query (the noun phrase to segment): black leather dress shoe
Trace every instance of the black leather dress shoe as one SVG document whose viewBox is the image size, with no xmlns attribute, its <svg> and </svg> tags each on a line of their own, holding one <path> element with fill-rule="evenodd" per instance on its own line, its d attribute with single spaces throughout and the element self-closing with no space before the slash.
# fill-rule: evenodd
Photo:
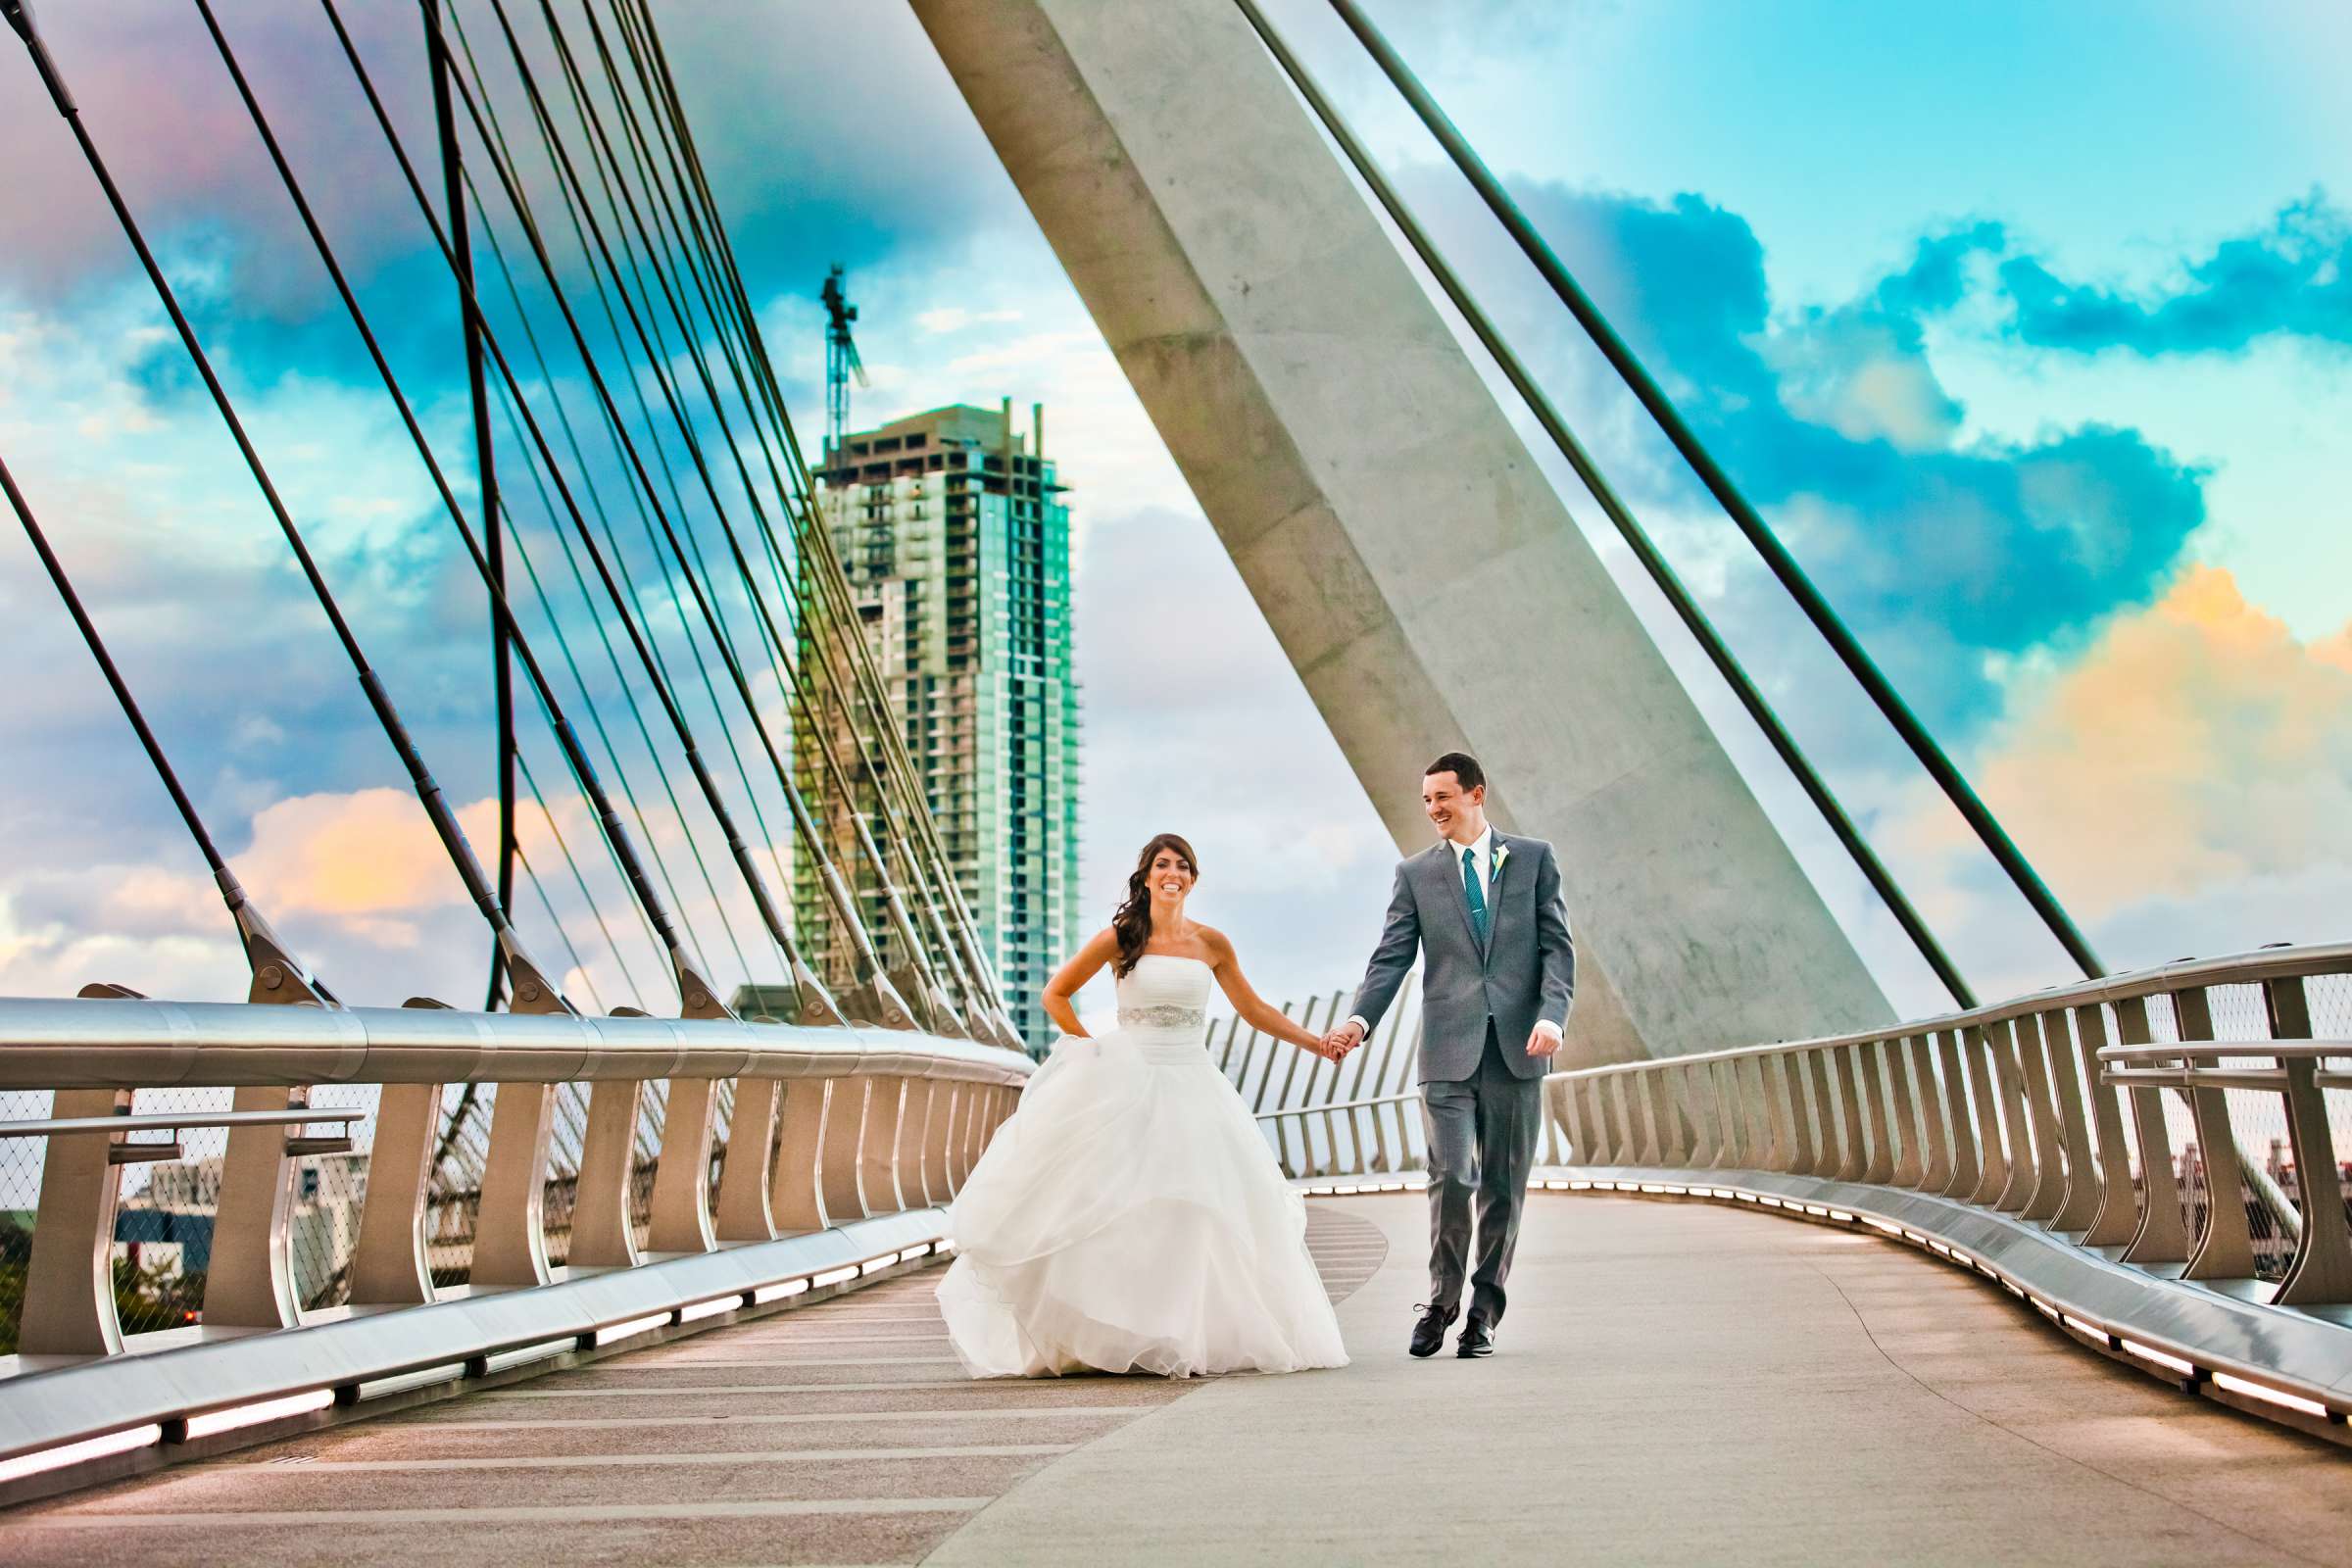
<svg viewBox="0 0 2352 1568">
<path fill-rule="evenodd" d="M 1493 1330 L 1486 1317 L 1481 1313 L 1473 1311 L 1468 1317 L 1457 1343 L 1457 1356 L 1464 1358 L 1483 1357 L 1492 1354 L 1494 1349 Z"/>
<path fill-rule="evenodd" d="M 1456 1312 L 1426 1305 L 1416 1308 L 1423 1313 L 1413 1330 L 1408 1352 L 1416 1358 L 1425 1358 L 1433 1355 L 1442 1348 L 1445 1332 L 1453 1320 Z"/>
</svg>

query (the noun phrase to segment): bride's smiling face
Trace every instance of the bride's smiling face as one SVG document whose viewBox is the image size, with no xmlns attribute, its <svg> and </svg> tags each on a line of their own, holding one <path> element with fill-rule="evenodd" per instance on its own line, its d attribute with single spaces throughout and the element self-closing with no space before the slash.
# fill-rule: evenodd
<svg viewBox="0 0 2352 1568">
<path fill-rule="evenodd" d="M 1196 874 L 1190 862 L 1174 848 L 1163 846 L 1154 855 L 1147 871 L 1146 885 L 1154 905 L 1166 906 L 1181 903 L 1195 883 Z"/>
</svg>

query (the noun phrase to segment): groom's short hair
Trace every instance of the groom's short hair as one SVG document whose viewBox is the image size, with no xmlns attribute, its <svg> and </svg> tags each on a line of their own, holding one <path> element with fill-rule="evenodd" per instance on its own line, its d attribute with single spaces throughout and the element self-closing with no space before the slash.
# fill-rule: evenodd
<svg viewBox="0 0 2352 1568">
<path fill-rule="evenodd" d="M 1449 752 L 1441 756 L 1425 769 L 1425 777 L 1449 772 L 1455 776 L 1458 786 L 1465 791 L 1484 787 L 1488 780 L 1478 760 L 1466 753 Z"/>
</svg>

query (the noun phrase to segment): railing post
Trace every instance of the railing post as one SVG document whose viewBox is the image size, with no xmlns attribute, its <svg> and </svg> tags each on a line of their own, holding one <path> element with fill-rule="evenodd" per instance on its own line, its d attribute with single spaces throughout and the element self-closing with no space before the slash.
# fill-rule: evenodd
<svg viewBox="0 0 2352 1568">
<path fill-rule="evenodd" d="M 1963 1034 L 1963 1050 L 1970 1061 L 1973 1095 L 1977 1119 L 1977 1143 L 1981 1179 L 1966 1200 L 1981 1206 L 1995 1207 L 2008 1181 L 2009 1165 L 1998 1105 L 2002 1093 L 2002 1081 L 1989 1038 L 1983 1024 L 1969 1024 Z"/>
<path fill-rule="evenodd" d="M 1635 1126 L 1642 1128 L 1642 1162 L 1646 1166 L 1662 1166 L 1665 1161 L 1665 1139 L 1658 1125 L 1658 1097 L 1651 1089 L 1651 1079 L 1657 1075 L 1654 1067 L 1638 1067 L 1624 1076 L 1634 1080 L 1627 1092 L 1635 1103 Z"/>
<path fill-rule="evenodd" d="M 960 1187 L 960 1175 L 956 1166 L 954 1131 L 970 1086 L 958 1080 L 943 1080 L 936 1086 L 932 1108 L 926 1125 L 924 1160 L 927 1184 L 937 1202 L 951 1202 Z"/>
<path fill-rule="evenodd" d="M 1836 1178 L 1841 1163 L 1838 1142 L 1838 1124 L 1836 1110 L 1829 1050 L 1818 1048 L 1802 1052 L 1805 1085 L 1810 1091 L 1812 1113 L 1812 1157 L 1808 1172 L 1827 1179 Z"/>
<path fill-rule="evenodd" d="M 1767 1168 L 1783 1171 L 1800 1171 L 1803 1146 L 1798 1119 L 1802 1108 L 1794 1104 L 1786 1055 L 1773 1054 L 1750 1056 L 1758 1091 L 1756 1109 L 1764 1130 L 1764 1149 L 1759 1161 Z"/>
<path fill-rule="evenodd" d="M 861 1157 L 874 1081 L 861 1075 L 832 1079 L 830 1083 L 820 1160 L 820 1176 L 829 1224 L 836 1225 L 869 1216 L 874 1211 L 862 1182 Z"/>
<path fill-rule="evenodd" d="M 936 1085 L 929 1079 L 911 1078 L 905 1081 L 904 1104 L 901 1108 L 893 1159 L 901 1200 L 905 1207 L 933 1206 L 937 1201 L 930 1194 L 923 1166 L 923 1147 L 928 1115 Z"/>
<path fill-rule="evenodd" d="M 1999 1212 L 2020 1212 L 2025 1206 L 2036 1180 L 2034 1134 L 2039 1131 L 2028 1122 L 2021 1058 L 2024 1042 L 2019 1018 L 1992 1025 L 1986 1036 L 1986 1046 L 1994 1064 L 1994 1081 L 1998 1089 L 2005 1139 L 2007 1172 L 1993 1205 Z"/>
<path fill-rule="evenodd" d="M 719 1242 L 764 1242 L 776 1236 L 775 1221 L 769 1199 L 769 1158 L 775 1140 L 779 1083 L 773 1079 L 739 1079 L 721 1166 L 713 1231 Z"/>
<path fill-rule="evenodd" d="M 1736 1130 L 1737 1162 L 1741 1168 L 1760 1169 L 1766 1165 L 1765 1139 L 1759 1130 L 1765 1112 L 1748 1087 L 1748 1078 L 1740 1057 L 1734 1056 L 1721 1063 L 1720 1072 L 1732 1124 Z"/>
<path fill-rule="evenodd" d="M 663 1253 L 691 1253 L 712 1250 L 715 1241 L 710 1202 L 710 1158 L 717 1082 L 710 1079 L 669 1079 L 650 1209 L 647 1250 Z"/>
<path fill-rule="evenodd" d="M 203 1306 L 204 1322 L 218 1327 L 275 1328 L 295 1326 L 300 1317 L 292 1275 L 290 1242 L 293 1168 L 285 1147 L 292 1127 L 280 1124 L 230 1128 L 227 1138 Z M 303 1103 L 308 1091 L 275 1086 L 247 1086 L 234 1090 L 231 1109 L 282 1111 Z"/>
<path fill-rule="evenodd" d="M 1630 1113 L 1627 1087 L 1628 1074 L 1616 1071 L 1603 1080 L 1615 1164 L 1628 1165 L 1640 1163 L 1641 1152 L 1636 1125 Z"/>
<path fill-rule="evenodd" d="M 2230 1124 L 2226 1092 L 2219 1088 L 2199 1086 L 2188 1093 L 2206 1177 L 2207 1218 L 2182 1273 L 2184 1279 L 2248 1279 L 2257 1276 L 2236 1142 Z M 2183 1042 L 2210 1042 L 2215 1038 L 2207 992 L 2200 985 L 2172 993 L 2179 1035 Z"/>
<path fill-rule="evenodd" d="M 19 1332 L 20 1354 L 97 1356 L 120 1353 L 122 1342 L 113 1282 L 112 1251 L 122 1167 L 113 1163 L 110 1150 L 122 1136 L 117 1132 L 54 1134 L 47 1139 Z M 52 1116 L 62 1119 L 127 1113 L 131 1107 L 130 1090 L 57 1090 L 52 1097 Z"/>
<path fill-rule="evenodd" d="M 1546 1107 L 1554 1123 L 1564 1128 L 1575 1163 L 1589 1165 L 1592 1163 L 1591 1145 L 1583 1129 L 1577 1095 L 1578 1082 L 1573 1076 L 1561 1075 L 1546 1082 L 1544 1089 Z M 1376 1111 L 1373 1119 L 1377 1130 L 1378 1121 Z"/>
<path fill-rule="evenodd" d="M 1859 1086 L 1864 1107 L 1864 1126 L 1869 1138 L 1869 1152 L 1861 1180 L 1882 1186 L 1890 1182 L 1893 1174 L 1892 1131 L 1886 1090 L 1881 1069 L 1881 1041 L 1866 1041 L 1853 1046 Z"/>
<path fill-rule="evenodd" d="M 1861 1121 L 1857 1067 L 1851 1046 L 1825 1051 L 1836 1086 L 1836 1102 L 1840 1123 L 1840 1157 L 1834 1175 L 1836 1179 L 1850 1182 L 1860 1181 L 1867 1166 L 1867 1153 Z"/>
<path fill-rule="evenodd" d="M 2045 1221 L 2052 1231 L 2070 1233 L 2086 1231 L 2096 1218 L 2102 1192 L 2101 1177 L 2092 1155 L 2090 1114 L 2079 1065 L 2081 1054 L 2069 1024 L 2082 1025 L 2084 1011 L 2059 1009 L 2043 1016 L 2045 1051 L 2066 1157 L 2066 1188 L 2059 1209 Z"/>
<path fill-rule="evenodd" d="M 381 1088 L 368 1155 L 367 1187 L 351 1263 L 349 1298 L 355 1305 L 421 1305 L 434 1299 L 425 1228 L 432 1163 L 442 1111 L 442 1084 L 395 1084 Z"/>
<path fill-rule="evenodd" d="M 1754 1093 L 1745 1096 L 1749 1113 L 1756 1131 L 1755 1163 L 1762 1169 L 1787 1170 L 1789 1154 L 1774 1117 L 1773 1099 L 1766 1070 L 1760 1058 L 1750 1055 L 1738 1058 L 1738 1064 L 1747 1069 L 1740 1075 L 1744 1094 L 1747 1079 L 1753 1078 Z"/>
<path fill-rule="evenodd" d="M 1633 1161 L 1625 1158 L 1625 1140 L 1618 1135 L 1618 1125 L 1609 1112 L 1609 1086 L 1611 1079 L 1605 1075 L 1590 1082 L 1586 1088 L 1592 1098 L 1592 1162 L 1600 1166 L 1622 1166 Z"/>
<path fill-rule="evenodd" d="M 626 1268 L 642 1260 L 632 1222 L 632 1192 L 637 1151 L 637 1133 L 644 1099 L 641 1079 L 597 1081 L 592 1086 L 576 1180 L 567 1266 Z"/>
<path fill-rule="evenodd" d="M 2088 1248 L 2128 1246 L 2137 1225 L 2137 1200 L 2130 1178 L 2130 1159 L 2123 1129 L 2119 1089 L 2103 1080 L 2097 1053 L 2107 1042 L 2106 1014 L 2097 1003 L 2075 1008 L 2077 1057 L 2089 1101 L 2090 1120 L 2096 1143 L 2100 1192 L 2097 1207 L 2079 1245 Z"/>
<path fill-rule="evenodd" d="M 555 1091 L 553 1084 L 514 1082 L 496 1084 L 489 1141 L 483 1172 L 470 1277 L 473 1285 L 524 1287 L 548 1283 L 552 1277 L 544 1222 L 545 1191 Z"/>
<path fill-rule="evenodd" d="M 2135 1086 L 2131 1090 L 2135 1140 L 2139 1154 L 2142 1199 L 2138 1225 L 2121 1257 L 2129 1263 L 2185 1262 L 2188 1246 L 2160 1090 Z M 2152 1044 L 2144 998 L 2128 996 L 2115 1003 L 2123 1045 Z"/>
<path fill-rule="evenodd" d="M 1951 1182 L 1952 1138 L 1946 1118 L 1948 1102 L 1936 1067 L 1935 1038 L 1932 1032 L 1912 1036 L 1906 1045 L 1912 1067 L 1911 1077 L 1918 1097 L 1918 1118 L 1926 1156 L 1916 1184 L 1924 1193 L 1941 1193 Z"/>
<path fill-rule="evenodd" d="M 976 1130 L 984 1113 L 988 1090 L 975 1082 L 963 1084 L 957 1100 L 957 1116 L 951 1134 L 951 1158 L 956 1184 L 959 1190 L 976 1161 L 980 1144 Z"/>
<path fill-rule="evenodd" d="M 897 1213 L 914 1205 L 907 1200 L 897 1165 L 897 1151 L 907 1087 L 906 1079 L 894 1076 L 873 1079 L 869 1088 L 864 1126 L 860 1141 L 859 1161 L 860 1185 L 870 1212 Z"/>
<path fill-rule="evenodd" d="M 2055 1067 L 2064 1063 L 2062 1049 L 2047 1042 L 2047 1033 L 2053 1023 L 2062 1037 L 2066 1028 L 2062 1011 L 2049 1014 L 2028 1013 L 2016 1020 L 2017 1047 L 2034 1148 L 2034 1179 L 2019 1213 L 2027 1221 L 2047 1221 L 2058 1212 L 2065 1196 L 2067 1179 L 2053 1080 Z"/>
<path fill-rule="evenodd" d="M 2272 1301 L 2275 1306 L 2307 1306 L 2352 1302 L 2352 1224 L 2347 1223 L 2345 1200 L 2324 1095 L 2314 1080 L 2318 1062 L 2304 1057 L 2278 1059 L 2286 1078 L 2285 1103 L 2290 1143 L 2295 1157 L 2302 1231 L 2296 1253 Z M 2280 1041 L 2309 1039 L 2312 1033 L 2304 983 L 2299 977 L 2269 981 L 2263 986 L 2271 1037 Z"/>
<path fill-rule="evenodd" d="M 782 1130 L 772 1179 L 769 1202 L 776 1224 L 785 1236 L 826 1230 L 833 1222 L 827 1210 L 822 1172 L 830 1080 L 812 1077 L 788 1080 L 783 1089 Z"/>
<path fill-rule="evenodd" d="M 1891 1184 L 1914 1190 L 1921 1185 L 1925 1168 L 1920 1124 L 1911 1078 L 1913 1038 L 1900 1038 L 1886 1042 L 1884 1052 L 1892 1102 L 1892 1114 L 1897 1133 L 1897 1149 L 1890 1178 Z"/>
<path fill-rule="evenodd" d="M 1679 1075 L 1690 1110 L 1694 1137 L 1688 1164 L 1694 1168 L 1708 1168 L 1719 1162 L 1721 1155 L 1715 1130 L 1720 1124 L 1720 1112 L 1712 1102 L 1712 1084 L 1704 1066 L 1685 1066 Z"/>
<path fill-rule="evenodd" d="M 1661 1156 L 1664 1163 L 1677 1166 L 1689 1164 L 1690 1142 L 1686 1121 L 1675 1091 L 1675 1073 L 1669 1064 L 1662 1063 L 1645 1073 L 1661 1126 Z"/>
<path fill-rule="evenodd" d="M 1966 1202 L 1981 1179 L 1976 1127 L 1980 1124 L 1971 1117 L 1972 1091 L 1961 1051 L 1962 1029 L 1957 1024 L 1938 1033 L 1936 1038 L 1944 1096 L 1948 1106 L 1950 1138 L 1950 1170 L 1948 1183 L 1939 1190 L 1941 1195 Z"/>
</svg>

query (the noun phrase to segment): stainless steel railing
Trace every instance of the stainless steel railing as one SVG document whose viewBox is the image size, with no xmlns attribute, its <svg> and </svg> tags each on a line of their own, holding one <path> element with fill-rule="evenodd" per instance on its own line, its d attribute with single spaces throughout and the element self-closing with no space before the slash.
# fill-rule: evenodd
<svg viewBox="0 0 2352 1568">
<path fill-rule="evenodd" d="M 1399 992 L 1378 1034 L 1339 1064 L 1325 1062 L 1249 1030 L 1245 1041 L 1238 1017 L 1210 1021 L 1208 1046 L 1252 1110 L 1287 1175 L 1297 1179 L 1338 1179 L 1396 1174 L 1426 1169 L 1426 1138 L 1414 1069 L 1419 1048 L 1418 970 Z M 1343 1018 L 1348 992 L 1337 991 L 1281 1009 L 1306 1028 L 1320 1031 Z M 1544 1158 L 1555 1164 L 1565 1152 L 1557 1126 L 1546 1126 Z"/>
<path fill-rule="evenodd" d="M 212 1189 L 209 1251 L 191 1332 L 282 1330 L 369 1310 L 532 1287 L 944 1204 L 1012 1104 L 1031 1066 L 1025 1056 L 953 1038 L 737 1021 L 469 1013 L 434 1006 L 337 1009 L 115 999 L 0 1000 L 0 1092 L 14 1103 L 46 1095 L 52 1123 L 7 1145 L 41 1150 L 14 1370 L 42 1369 L 45 1357 L 111 1357 L 143 1346 L 124 1330 L 116 1244 L 129 1130 L 226 1123 Z M 318 1314 L 296 1289 L 295 1218 L 304 1178 L 336 1153 L 300 1137 L 304 1120 L 363 1125 L 356 1212 L 340 1250 L 349 1305 Z M 450 1088 L 472 1084 L 492 1102 L 477 1187 L 468 1194 L 466 1283 L 453 1291 L 431 1179 Z M 573 1172 L 551 1174 L 549 1156 L 557 1092 L 574 1084 L 588 1091 L 584 1134 Z M 229 1098 L 226 1106 L 156 1111 L 139 1100 L 199 1086 Z M 367 1107 L 321 1105 L 318 1099 L 368 1092 Z M 564 1191 L 565 1214 L 551 1214 L 550 1190 Z"/>
<path fill-rule="evenodd" d="M 2339 1155 L 2351 1104 L 2328 1100 L 2337 1078 L 2317 1064 L 2352 1049 L 2306 1048 L 2316 1000 L 2332 1025 L 2352 1026 L 2352 946 L 2273 949 L 2119 975 L 1882 1031 L 1557 1074 L 1551 1088 L 1554 1113 L 1585 1163 L 1760 1168 L 1931 1191 L 2041 1224 L 2090 1247 L 2117 1247 L 2132 1264 L 2195 1266 L 2190 1277 L 2284 1278 L 2294 1271 L 2300 1241 L 2314 1229 L 2331 1237 L 2344 1226 Z M 2301 1112 L 2244 1082 L 2148 1085 L 2102 1072 L 2110 1049 L 2148 1063 L 2246 1057 L 2277 1062 L 2311 1054 L 2317 1076 Z M 2258 1164 L 2239 1153 L 2250 1147 L 2271 1151 Z"/>
</svg>

